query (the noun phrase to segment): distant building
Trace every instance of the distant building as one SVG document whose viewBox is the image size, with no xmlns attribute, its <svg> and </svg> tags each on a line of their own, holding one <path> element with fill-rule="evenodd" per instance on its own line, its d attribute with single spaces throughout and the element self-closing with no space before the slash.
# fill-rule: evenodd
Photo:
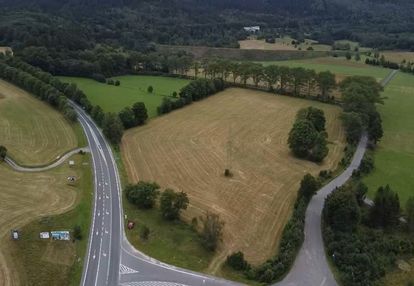
<svg viewBox="0 0 414 286">
<path fill-rule="evenodd" d="M 0 45 L 0 53 L 7 54 L 11 54 L 9 55 L 13 56 L 13 50 L 9 47 L 1 47 Z"/>
<path fill-rule="evenodd" d="M 255 33 L 260 31 L 260 26 L 250 26 L 248 27 L 244 27 L 244 29 L 246 32 Z"/>
</svg>

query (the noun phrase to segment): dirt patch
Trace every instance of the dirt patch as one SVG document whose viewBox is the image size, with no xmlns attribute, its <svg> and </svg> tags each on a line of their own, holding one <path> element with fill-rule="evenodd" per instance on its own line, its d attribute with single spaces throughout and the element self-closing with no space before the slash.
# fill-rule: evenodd
<svg viewBox="0 0 414 286">
<path fill-rule="evenodd" d="M 291 213 L 300 181 L 304 174 L 308 172 L 316 174 L 321 170 L 335 168 L 343 156 L 344 134 L 339 117 L 341 112 L 338 107 L 299 99 L 243 89 L 233 88 L 185 108 L 155 119 L 144 126 L 127 131 L 122 142 L 122 155 L 130 181 L 155 180 L 164 188 L 168 187 L 188 193 L 191 204 L 183 217 L 188 221 L 203 214 L 208 210 L 219 214 L 225 222 L 223 243 L 210 267 L 213 273 L 230 252 L 241 250 L 252 264 L 260 263 L 275 254 L 282 231 Z M 298 110 L 311 105 L 323 108 L 326 113 L 330 146 L 330 152 L 322 165 L 296 159 L 290 154 L 287 144 L 287 137 Z M 227 178 L 223 175 L 225 168 L 230 168 L 233 178 Z"/>
</svg>

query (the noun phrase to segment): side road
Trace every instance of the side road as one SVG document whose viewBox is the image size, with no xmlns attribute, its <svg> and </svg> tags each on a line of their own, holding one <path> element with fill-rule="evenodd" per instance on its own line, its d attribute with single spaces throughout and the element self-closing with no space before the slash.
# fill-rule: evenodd
<svg viewBox="0 0 414 286">
<path fill-rule="evenodd" d="M 344 172 L 322 188 L 311 200 L 307 209 L 305 223 L 305 239 L 303 244 L 292 268 L 284 280 L 276 284 L 278 286 L 306 286 L 310 285 L 325 286 L 336 286 L 338 285 L 331 271 L 326 258 L 321 229 L 321 217 L 325 199 L 330 193 L 347 182 L 352 175 L 353 171 L 358 169 L 365 153 L 368 139 L 365 133 L 359 143 L 350 165 Z M 398 71 L 393 69 L 388 76 L 381 81 L 381 84 L 384 88 L 394 77 Z"/>
<path fill-rule="evenodd" d="M 82 151 L 83 152 L 90 152 L 89 147 L 86 147 L 82 148 L 78 148 L 70 151 L 59 157 L 59 159 L 52 163 L 46 166 L 38 166 L 40 167 L 35 166 L 31 167 L 21 166 L 15 162 L 9 157 L 5 157 L 5 162 L 14 170 L 20 172 L 41 172 L 49 170 L 59 166 L 72 156 Z"/>
</svg>

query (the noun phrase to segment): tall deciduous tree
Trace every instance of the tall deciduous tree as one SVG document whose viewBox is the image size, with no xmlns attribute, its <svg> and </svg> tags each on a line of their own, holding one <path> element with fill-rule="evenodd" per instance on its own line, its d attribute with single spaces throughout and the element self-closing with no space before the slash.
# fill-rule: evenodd
<svg viewBox="0 0 414 286">
<path fill-rule="evenodd" d="M 128 129 L 133 127 L 137 125 L 137 120 L 133 111 L 130 107 L 126 107 L 120 111 L 118 115 L 125 129 Z"/>
<path fill-rule="evenodd" d="M 144 103 L 142 102 L 137 102 L 132 106 L 132 110 L 134 114 L 135 118 L 137 124 L 140 125 L 144 124 L 147 119 L 148 119 L 148 115 L 146 107 Z"/>
<path fill-rule="evenodd" d="M 374 226 L 381 227 L 385 228 L 394 226 L 398 224 L 400 213 L 400 204 L 398 194 L 393 191 L 388 184 L 384 187 L 380 187 L 377 191 L 374 201 L 374 205 L 371 209 L 370 216 L 371 221 Z"/>
<path fill-rule="evenodd" d="M 125 191 L 126 196 L 129 202 L 139 207 L 139 208 L 148 209 L 152 208 L 155 204 L 157 198 L 159 194 L 159 185 L 154 182 L 153 183 L 141 181 L 134 185 L 130 185 L 126 186 Z"/>
<path fill-rule="evenodd" d="M 167 189 L 160 195 L 160 208 L 163 218 L 168 220 L 172 220 L 179 219 L 181 210 L 186 210 L 189 202 L 187 194 L 183 192 L 178 192 L 180 193 L 175 192 L 171 189 Z"/>
<path fill-rule="evenodd" d="M 359 207 L 354 193 L 349 190 L 345 187 L 342 187 L 329 194 L 325 201 L 325 203 L 323 211 L 324 221 L 335 230 L 340 231 L 349 232 L 354 230 L 357 226 L 360 221 L 361 216 Z"/>
<path fill-rule="evenodd" d="M 329 95 L 329 92 L 336 86 L 335 75 L 332 73 L 328 71 L 324 71 L 326 72 L 320 72 L 317 77 L 317 82 L 319 89 L 320 89 L 322 98 L 326 100 Z"/>
<path fill-rule="evenodd" d="M 116 144 L 120 143 L 123 133 L 123 127 L 122 123 L 119 118 L 115 113 L 106 113 L 102 124 L 102 127 L 104 135 L 108 138 L 111 143 Z"/>
</svg>

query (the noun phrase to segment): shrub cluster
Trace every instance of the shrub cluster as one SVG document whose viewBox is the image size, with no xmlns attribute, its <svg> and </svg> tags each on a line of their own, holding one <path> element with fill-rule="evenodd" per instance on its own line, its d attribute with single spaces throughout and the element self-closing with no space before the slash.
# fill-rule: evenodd
<svg viewBox="0 0 414 286">
<path fill-rule="evenodd" d="M 326 140 L 327 134 L 325 131 L 325 117 L 322 110 L 313 107 L 309 107 L 304 109 L 299 110 L 294 124 L 289 134 L 288 143 L 290 148 L 296 157 L 303 158 L 316 162 L 321 162 L 327 155 L 329 151 Z"/>
<path fill-rule="evenodd" d="M 190 104 L 194 101 L 197 101 L 214 94 L 225 89 L 225 82 L 221 79 L 212 79 L 214 80 L 206 79 L 198 79 L 191 82 L 187 85 L 183 87 L 179 93 L 179 98 L 175 100 L 165 97 L 162 103 L 157 110 L 159 115 L 163 114 L 168 113 L 176 109 L 182 108 L 184 106 Z"/>
</svg>

